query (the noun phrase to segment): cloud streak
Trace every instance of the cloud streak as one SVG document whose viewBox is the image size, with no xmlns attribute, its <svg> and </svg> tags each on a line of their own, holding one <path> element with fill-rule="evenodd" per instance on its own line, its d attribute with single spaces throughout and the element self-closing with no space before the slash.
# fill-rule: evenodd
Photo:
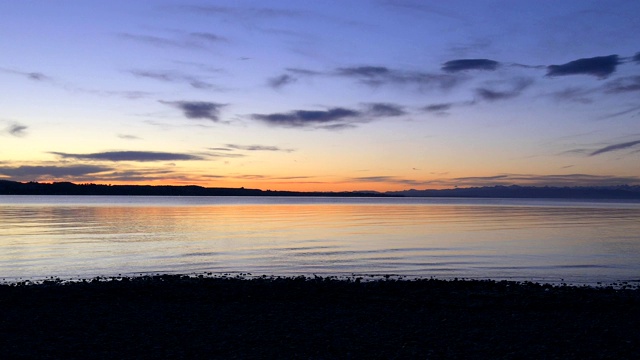
<svg viewBox="0 0 640 360">
<path fill-rule="evenodd" d="M 192 32 L 190 33 L 179 33 L 177 37 L 172 38 L 153 35 L 145 35 L 129 33 L 121 33 L 117 34 L 118 37 L 125 40 L 141 43 L 157 47 L 166 48 L 200 49 L 205 49 L 215 44 L 228 41 L 227 39 L 216 34 L 203 32 Z"/>
<path fill-rule="evenodd" d="M 143 162 L 166 161 L 177 161 L 181 160 L 185 161 L 196 160 L 203 160 L 203 158 L 195 155 L 187 154 L 164 152 L 140 151 L 111 151 L 109 152 L 105 152 L 82 154 L 75 154 L 59 152 L 51 152 L 51 153 L 66 159 L 90 160 L 99 161 L 111 161 L 115 162 L 126 161 Z"/>
<path fill-rule="evenodd" d="M 594 151 L 589 154 L 589 156 L 593 156 L 598 155 L 609 152 L 622 150 L 630 148 L 640 144 L 640 140 L 636 140 L 636 141 L 627 142 L 610 145 L 599 149 Z"/>
<path fill-rule="evenodd" d="M 492 71 L 497 69 L 499 65 L 497 61 L 486 59 L 461 59 L 455 60 L 448 61 L 444 63 L 441 69 L 446 72 L 457 72 L 471 70 L 477 70 Z"/>
<path fill-rule="evenodd" d="M 378 118 L 402 116 L 406 114 L 405 110 L 399 105 L 387 103 L 369 103 L 365 105 L 363 110 L 358 110 L 340 107 L 335 107 L 324 110 L 295 110 L 285 113 L 259 114 L 252 114 L 250 118 L 262 122 L 272 126 L 276 126 L 296 128 L 319 128 L 329 130 L 339 130 L 347 128 L 354 127 L 356 123 L 368 122 Z"/>
<path fill-rule="evenodd" d="M 224 145 L 229 149 L 237 150 L 250 151 L 272 151 L 279 152 L 277 151 L 287 152 L 291 152 L 296 150 L 292 149 L 284 149 L 276 146 L 260 145 L 247 145 L 229 144 Z"/>
<path fill-rule="evenodd" d="M 112 168 L 102 166 L 82 165 L 73 165 L 69 166 L 30 166 L 8 167 L 0 167 L 0 174 L 14 178 L 19 178 L 30 177 L 41 178 L 47 176 L 57 178 L 72 176 L 82 176 L 104 172 L 112 170 Z"/>
<path fill-rule="evenodd" d="M 189 75 L 174 71 L 159 71 L 137 70 L 130 70 L 129 72 L 133 75 L 140 78 L 146 78 L 164 82 L 179 83 L 187 83 L 192 87 L 198 89 L 208 89 L 217 88 L 213 84 Z"/>
</svg>

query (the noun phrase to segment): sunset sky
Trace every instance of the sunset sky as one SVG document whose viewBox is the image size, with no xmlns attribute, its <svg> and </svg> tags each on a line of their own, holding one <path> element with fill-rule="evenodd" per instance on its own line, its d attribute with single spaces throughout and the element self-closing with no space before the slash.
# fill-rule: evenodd
<svg viewBox="0 0 640 360">
<path fill-rule="evenodd" d="M 0 180 L 118 184 L 163 184 L 315 191 L 428 189 L 493 185 L 547 185 L 562 186 L 640 184 L 640 1 L 420 1 L 414 0 L 292 1 L 0 1 Z"/>
</svg>

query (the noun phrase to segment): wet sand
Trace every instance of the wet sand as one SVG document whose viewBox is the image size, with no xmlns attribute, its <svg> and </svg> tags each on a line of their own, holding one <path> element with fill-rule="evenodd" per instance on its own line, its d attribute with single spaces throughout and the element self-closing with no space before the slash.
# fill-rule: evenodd
<svg viewBox="0 0 640 360">
<path fill-rule="evenodd" d="M 640 354 L 640 291 L 637 287 L 622 289 L 575 287 L 489 281 L 393 280 L 365 281 L 312 278 L 237 278 L 170 276 L 154 276 L 69 283 L 51 281 L 35 285 L 0 285 L 0 359 L 456 359 L 632 359 Z"/>
</svg>

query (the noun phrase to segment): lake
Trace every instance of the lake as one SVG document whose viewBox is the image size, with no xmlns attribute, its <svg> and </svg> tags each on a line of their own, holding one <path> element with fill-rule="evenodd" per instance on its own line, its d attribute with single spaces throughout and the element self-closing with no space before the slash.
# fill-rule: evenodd
<svg viewBox="0 0 640 360">
<path fill-rule="evenodd" d="M 590 284 L 640 280 L 640 202 L 510 199 L 259 197 L 141 197 L 97 196 L 0 196 L 0 281 L 37 280 L 52 276 L 68 279 L 163 273 L 197 274 L 248 273 L 255 275 L 314 276 L 386 275 L 418 277 L 526 280 L 555 283 Z"/>
</svg>

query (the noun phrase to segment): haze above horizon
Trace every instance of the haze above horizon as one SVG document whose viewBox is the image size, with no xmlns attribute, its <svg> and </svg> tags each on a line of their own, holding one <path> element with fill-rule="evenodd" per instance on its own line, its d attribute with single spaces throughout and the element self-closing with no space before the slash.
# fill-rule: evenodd
<svg viewBox="0 0 640 360">
<path fill-rule="evenodd" d="M 1 2 L 0 58 L 0 179 L 18 181 L 169 185 L 191 185 L 301 191 L 384 191 L 503 185 L 565 186 L 640 185 L 640 26 L 634 14 L 640 13 L 639 1 L 363 1 L 161 1 L 147 2 L 115 1 Z"/>
</svg>

